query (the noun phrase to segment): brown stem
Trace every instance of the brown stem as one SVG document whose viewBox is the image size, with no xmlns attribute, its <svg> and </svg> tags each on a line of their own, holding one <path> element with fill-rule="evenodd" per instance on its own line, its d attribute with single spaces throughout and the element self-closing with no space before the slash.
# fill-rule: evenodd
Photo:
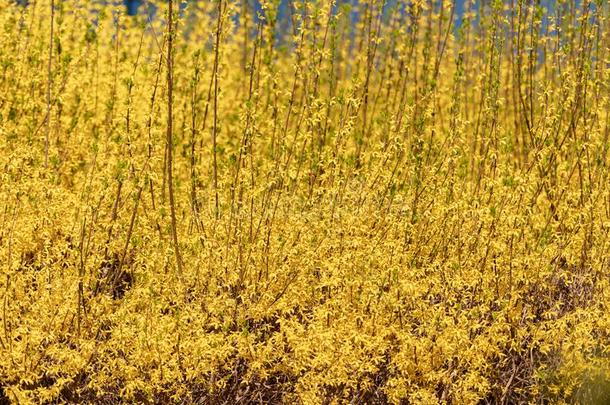
<svg viewBox="0 0 610 405">
<path fill-rule="evenodd" d="M 51 128 L 50 125 L 51 103 L 52 72 L 53 43 L 54 35 L 54 27 L 55 5 L 55 1 L 51 0 L 51 15 L 50 28 L 49 51 L 49 55 L 47 67 L 47 104 L 46 123 L 45 148 L 45 161 L 44 165 L 45 169 L 48 168 L 49 142 L 50 132 Z"/>
<path fill-rule="evenodd" d="M 212 137 L 213 147 L 213 178 L 215 198 L 215 216 L 217 220 L 219 217 L 219 207 L 218 184 L 217 152 L 218 115 L 218 110 L 217 106 L 218 102 L 218 77 L 219 55 L 219 49 L 222 24 L 222 0 L 218 0 L 218 10 L 214 62 L 214 98 L 213 121 Z"/>
<path fill-rule="evenodd" d="M 168 25 L 168 45 L 167 68 L 168 102 L 167 133 L 167 179 L 169 200 L 171 221 L 171 228 L 177 267 L 178 276 L 182 280 L 183 276 L 182 265 L 182 261 L 179 248 L 177 229 L 177 223 L 175 209 L 175 203 L 173 185 L 173 170 L 172 166 L 173 160 L 173 72 L 173 57 L 172 53 L 173 47 L 174 25 L 173 18 L 173 0 L 169 0 Z"/>
</svg>

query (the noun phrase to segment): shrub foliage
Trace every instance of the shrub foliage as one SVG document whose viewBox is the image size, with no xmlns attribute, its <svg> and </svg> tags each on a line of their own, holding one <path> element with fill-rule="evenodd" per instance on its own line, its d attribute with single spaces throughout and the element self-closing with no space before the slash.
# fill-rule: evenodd
<svg viewBox="0 0 610 405">
<path fill-rule="evenodd" d="M 198 403 L 488 403 L 559 402 L 604 403 L 610 394 L 610 266 L 609 262 L 610 200 L 608 157 L 610 126 L 610 11 L 606 1 L 469 1 L 458 26 L 454 3 L 448 0 L 370 0 L 351 5 L 329 1 L 261 1 L 261 10 L 248 1 L 160 2 L 155 16 L 127 17 L 121 8 L 74 0 L 40 0 L 25 6 L 0 1 L 0 398 L 15 403 L 95 402 Z"/>
</svg>

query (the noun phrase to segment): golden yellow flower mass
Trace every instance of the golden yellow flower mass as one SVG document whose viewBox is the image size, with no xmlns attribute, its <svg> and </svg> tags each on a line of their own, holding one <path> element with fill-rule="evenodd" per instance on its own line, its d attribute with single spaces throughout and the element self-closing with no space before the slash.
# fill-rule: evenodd
<svg viewBox="0 0 610 405">
<path fill-rule="evenodd" d="M 126 14 L 124 4 L 72 0 L 0 1 L 0 403 L 319 404 L 424 404 L 609 403 L 610 397 L 610 194 L 608 150 L 610 145 L 610 6 L 602 0 L 468 0 L 459 14 L 457 0 L 287 0 L 144 1 L 135 17 Z"/>
</svg>

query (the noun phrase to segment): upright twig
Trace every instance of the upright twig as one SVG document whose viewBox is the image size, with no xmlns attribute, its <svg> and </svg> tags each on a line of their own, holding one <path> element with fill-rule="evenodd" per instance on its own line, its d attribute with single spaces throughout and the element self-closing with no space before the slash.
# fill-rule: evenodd
<svg viewBox="0 0 610 405">
<path fill-rule="evenodd" d="M 49 56 L 47 66 L 47 100 L 46 123 L 45 148 L 45 161 L 44 165 L 45 169 L 48 168 L 49 142 L 50 133 L 51 127 L 50 116 L 51 118 L 51 97 L 52 75 L 52 63 L 53 51 L 54 29 L 55 1 L 51 0 L 51 16 L 50 27 L 49 50 Z"/>
<path fill-rule="evenodd" d="M 173 0 L 169 0 L 168 21 L 168 34 L 167 69 L 168 103 L 167 130 L 167 178 L 171 220 L 171 229 L 176 259 L 177 270 L 179 278 L 182 279 L 183 275 L 182 266 L 182 261 L 179 248 L 177 229 L 177 223 L 175 209 L 175 202 L 173 188 L 172 162 L 173 158 L 173 91 L 173 39 L 175 31 L 173 17 Z"/>
<path fill-rule="evenodd" d="M 217 106 L 218 102 L 218 80 L 219 58 L 219 49 L 222 24 L 222 0 L 218 0 L 218 9 L 217 24 L 215 46 L 214 67 L 213 71 L 214 87 L 214 98 L 213 121 L 212 137 L 213 147 L 213 178 L 215 198 L 215 216 L 217 220 L 219 217 L 219 207 L 218 184 L 217 153 L 218 110 Z"/>
</svg>

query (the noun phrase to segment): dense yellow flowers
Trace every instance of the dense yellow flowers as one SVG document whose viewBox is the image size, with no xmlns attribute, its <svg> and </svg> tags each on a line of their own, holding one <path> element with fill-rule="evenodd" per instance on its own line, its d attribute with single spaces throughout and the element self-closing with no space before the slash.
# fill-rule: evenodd
<svg viewBox="0 0 610 405">
<path fill-rule="evenodd" d="M 452 1 L 370 0 L 351 6 L 330 1 L 264 1 L 257 11 L 252 2 L 227 0 L 189 3 L 173 15 L 174 28 L 169 33 L 167 2 L 158 2 L 156 15 L 126 16 L 122 9 L 74 0 L 55 0 L 33 1 L 26 7 L 0 0 L 0 403 L 365 403 L 604 403 L 610 399 L 610 197 L 608 162 L 610 123 L 610 9 L 605 2 L 558 0 L 552 10 L 529 1 L 469 3 L 458 28 Z"/>
</svg>

